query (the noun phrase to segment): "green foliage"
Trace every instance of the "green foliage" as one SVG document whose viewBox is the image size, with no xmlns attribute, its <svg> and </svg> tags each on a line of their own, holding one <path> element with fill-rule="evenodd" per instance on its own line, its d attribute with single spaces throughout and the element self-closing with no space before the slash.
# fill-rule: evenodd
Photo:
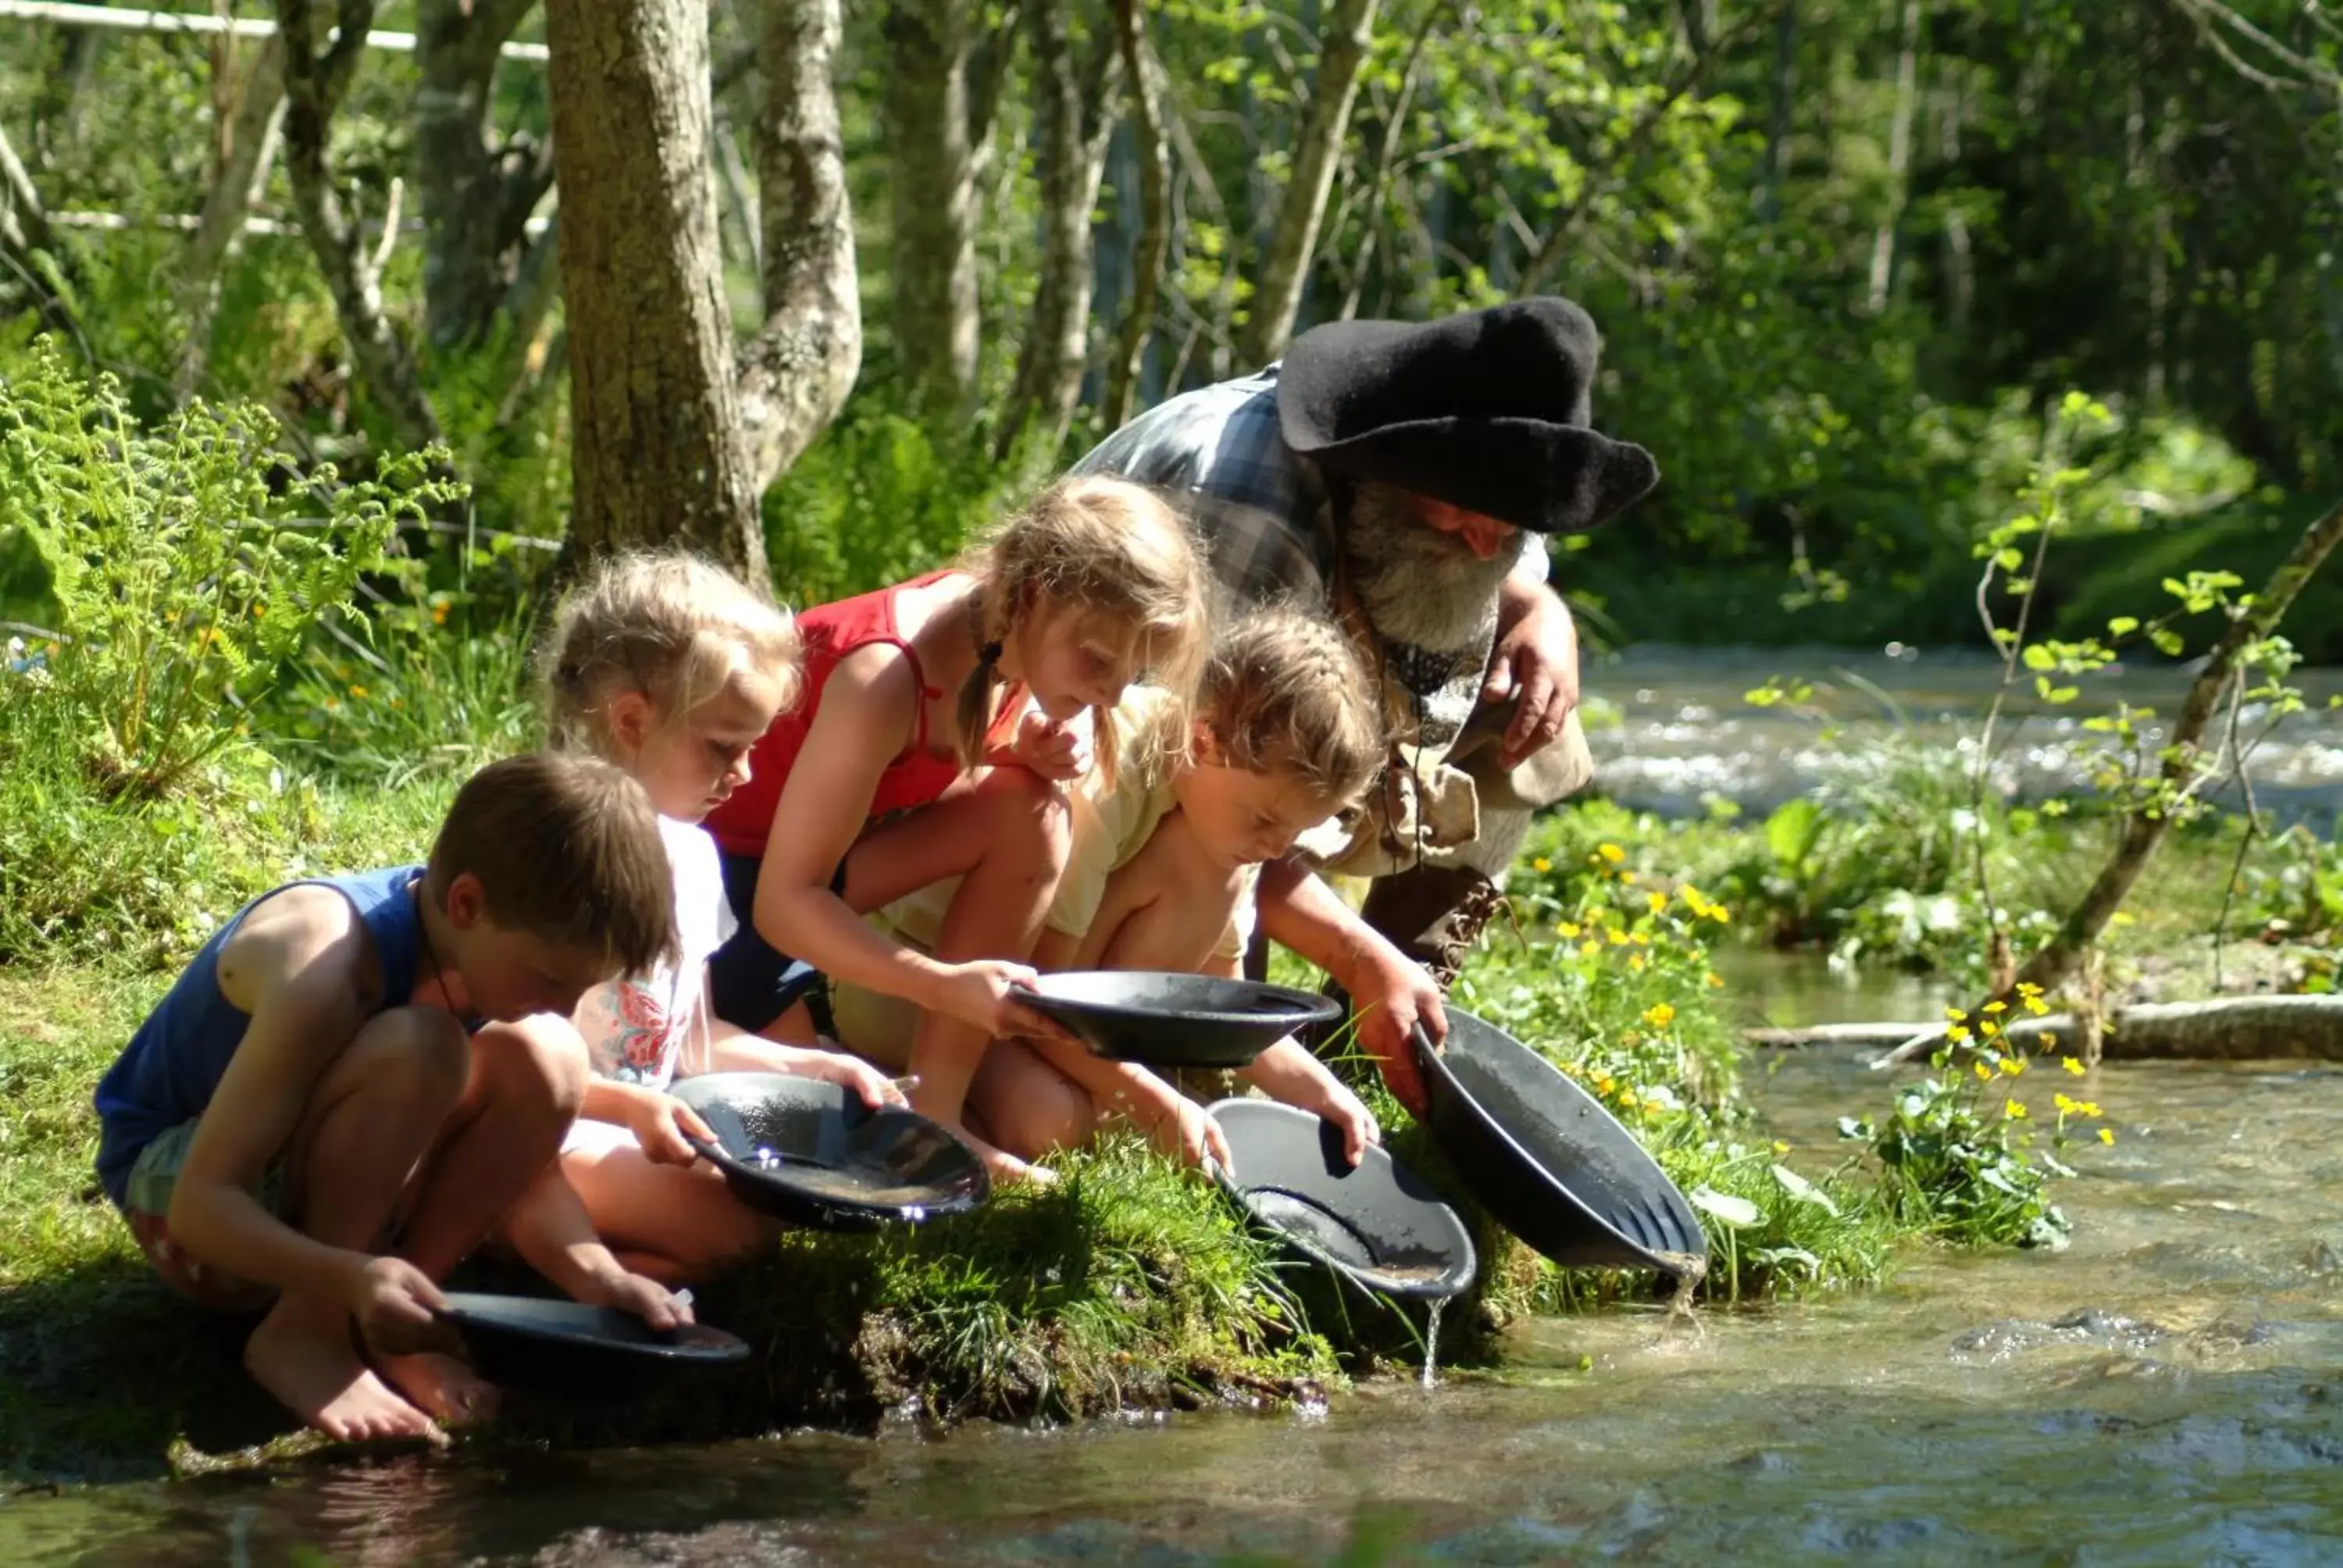
<svg viewBox="0 0 2343 1568">
<path fill-rule="evenodd" d="M 1963 1245 L 2065 1246 L 2072 1224 L 2048 1196 L 2049 1182 L 2074 1172 L 2059 1158 L 2069 1141 L 2069 1123 L 2097 1120 L 2100 1108 L 2053 1090 L 2052 1153 L 2036 1151 L 2032 1106 L 2016 1091 L 2028 1060 L 1996 1049 L 2000 1032 L 1991 1017 L 1976 1020 L 1982 1047 L 1966 1068 L 1956 1063 L 1949 1046 L 1932 1058 L 1932 1075 L 1897 1090 L 1892 1111 L 1875 1125 L 1866 1118 L 1842 1118 L 1841 1136 L 1866 1146 L 1880 1168 L 1879 1192 L 1886 1211 L 1897 1220 Z M 1955 1012 L 1956 1044 L 1971 1038 L 1966 1014 Z M 2041 1011 L 2038 989 L 2025 993 L 2027 1007 Z"/>
<path fill-rule="evenodd" d="M 272 450 L 276 423 L 257 408 L 191 406 L 150 432 L 136 426 L 111 378 L 85 385 L 45 345 L 23 375 L 0 388 L 0 528 L 22 530 L 45 568 L 59 638 L 45 679 L 18 688 L 18 699 L 47 707 L 87 734 L 75 749 L 104 794 L 148 800 L 168 794 L 191 770 L 235 738 L 234 711 L 248 705 L 326 612 L 352 613 L 356 582 L 378 559 L 400 520 L 456 492 L 428 477 L 425 456 L 387 461 L 377 480 L 344 484 L 330 465 L 304 472 Z"/>
<path fill-rule="evenodd" d="M 932 436 L 909 417 L 877 407 L 865 398 L 842 417 L 767 495 L 764 510 L 769 558 L 777 594 L 794 605 L 827 603 L 903 579 L 946 563 L 1006 499 L 1000 487 L 1005 479 L 980 442 Z"/>
</svg>

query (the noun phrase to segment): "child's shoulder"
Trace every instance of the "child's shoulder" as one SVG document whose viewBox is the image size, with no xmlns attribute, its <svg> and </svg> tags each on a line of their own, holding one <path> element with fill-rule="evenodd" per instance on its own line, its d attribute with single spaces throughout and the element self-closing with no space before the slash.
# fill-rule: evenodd
<svg viewBox="0 0 2343 1568">
<path fill-rule="evenodd" d="M 377 962 L 374 939 L 359 909 L 344 890 L 327 882 L 298 882 L 276 890 L 247 909 L 217 952 L 218 976 L 224 992 L 247 1010 L 260 993 L 297 980 L 304 991 L 321 996 L 340 990 L 362 1000 L 373 989 Z"/>
</svg>

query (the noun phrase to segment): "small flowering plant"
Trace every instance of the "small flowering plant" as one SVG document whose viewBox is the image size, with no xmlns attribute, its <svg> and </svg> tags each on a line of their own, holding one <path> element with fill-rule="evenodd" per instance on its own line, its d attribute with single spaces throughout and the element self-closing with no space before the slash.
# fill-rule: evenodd
<svg viewBox="0 0 2343 1568">
<path fill-rule="evenodd" d="M 2051 1180 L 2076 1174 L 2062 1158 L 2074 1136 L 2104 1115 L 2098 1103 L 2054 1091 L 2051 1118 L 2038 1118 L 2018 1087 L 2030 1064 L 2006 1038 L 2006 1003 L 1995 1000 L 1975 1016 L 1949 1008 L 1946 1041 L 1931 1059 L 1932 1075 L 1898 1091 L 1891 1114 L 1875 1124 L 1867 1118 L 1841 1118 L 1841 1137 L 1865 1143 L 1879 1165 L 1881 1199 L 1898 1218 L 1966 1245 L 2063 1246 L 2072 1227 L 2047 1193 Z M 2039 988 L 2026 984 L 2017 990 L 2022 1010 L 2037 1015 L 2046 1010 Z M 2065 1073 L 2084 1077 L 2088 1070 L 2069 1056 L 2059 1060 Z M 2113 1131 L 2101 1124 L 2094 1129 L 2098 1142 L 2113 1144 Z M 2042 1149 L 2035 1126 L 2046 1121 L 2049 1148 Z M 1956 1063 L 1955 1051 L 1974 1045 L 1965 1068 Z M 2055 1050 L 2057 1037 L 2045 1034 L 2042 1045 Z"/>
</svg>

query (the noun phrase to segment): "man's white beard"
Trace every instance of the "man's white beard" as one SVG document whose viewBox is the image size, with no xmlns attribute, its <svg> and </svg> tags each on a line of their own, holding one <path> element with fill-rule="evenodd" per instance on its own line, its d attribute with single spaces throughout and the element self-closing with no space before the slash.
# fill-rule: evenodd
<svg viewBox="0 0 2343 1568">
<path fill-rule="evenodd" d="M 1384 638 L 1435 651 L 1488 646 L 1495 628 L 1498 588 L 1517 564 L 1525 541 L 1518 530 L 1510 535 L 1491 560 L 1480 560 L 1461 536 L 1441 532 L 1419 518 L 1408 495 L 1385 485 L 1360 483 L 1352 495 L 1347 526 L 1340 531 L 1354 588 L 1371 623 Z"/>
</svg>

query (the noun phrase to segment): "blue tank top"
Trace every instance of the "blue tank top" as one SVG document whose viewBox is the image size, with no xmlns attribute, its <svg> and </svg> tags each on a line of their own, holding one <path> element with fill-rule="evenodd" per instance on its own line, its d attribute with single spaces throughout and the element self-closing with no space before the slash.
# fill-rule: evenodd
<svg viewBox="0 0 2343 1568">
<path fill-rule="evenodd" d="M 220 991 L 216 966 L 219 952 L 250 910 L 272 893 L 247 905 L 210 939 L 140 1028 L 96 1090 L 95 1103 L 102 1126 L 96 1173 L 118 1207 L 125 1202 L 130 1171 L 143 1148 L 162 1133 L 202 1114 L 250 1024 L 249 1015 L 234 1006 Z M 417 865 L 289 884 L 331 886 L 350 900 L 376 948 L 383 983 L 382 1011 L 406 1003 L 413 992 L 420 942 L 418 904 L 409 890 L 424 870 Z"/>
</svg>

